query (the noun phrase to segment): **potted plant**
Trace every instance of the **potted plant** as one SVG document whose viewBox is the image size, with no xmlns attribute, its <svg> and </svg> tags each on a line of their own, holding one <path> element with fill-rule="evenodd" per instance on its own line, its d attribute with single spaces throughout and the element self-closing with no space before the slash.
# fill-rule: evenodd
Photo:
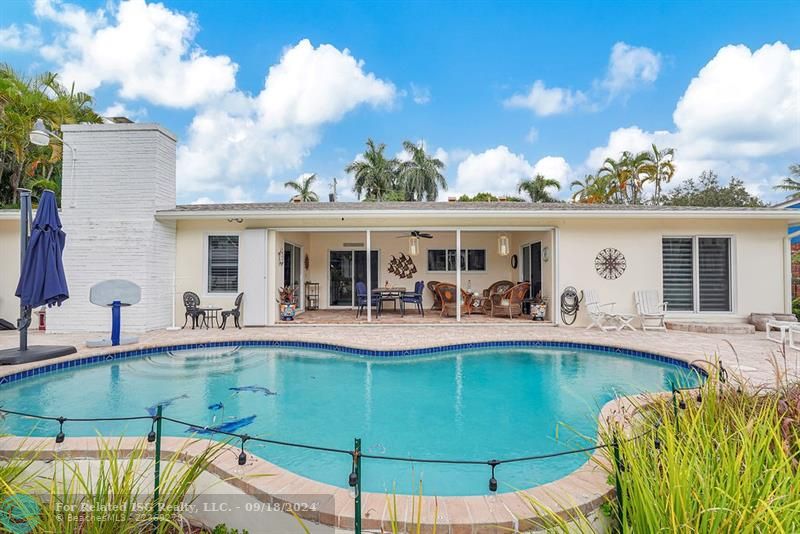
<svg viewBox="0 0 800 534">
<path fill-rule="evenodd" d="M 296 314 L 297 305 L 296 300 L 296 292 L 297 288 L 292 286 L 278 288 L 279 293 L 280 319 L 283 321 L 293 321 Z"/>
</svg>

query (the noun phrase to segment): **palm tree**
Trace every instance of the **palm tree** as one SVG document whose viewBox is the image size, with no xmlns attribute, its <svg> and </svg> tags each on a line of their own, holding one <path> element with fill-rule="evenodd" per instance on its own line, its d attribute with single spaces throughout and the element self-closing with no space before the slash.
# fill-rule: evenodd
<svg viewBox="0 0 800 534">
<path fill-rule="evenodd" d="M 393 159 L 388 159 L 383 155 L 386 147 L 383 143 L 376 145 L 372 139 L 368 139 L 366 143 L 367 147 L 361 159 L 354 161 L 345 168 L 345 172 L 353 174 L 354 178 L 354 184 L 353 189 L 359 199 L 363 196 L 365 200 L 381 201 L 387 193 L 396 189 L 398 180 L 397 175 L 398 162 Z"/>
<path fill-rule="evenodd" d="M 788 192 L 787 199 L 795 199 L 800 198 L 800 163 L 796 163 L 789 166 L 789 176 L 785 177 L 782 182 L 775 186 L 775 189 Z"/>
<path fill-rule="evenodd" d="M 652 164 L 650 154 L 644 151 L 635 154 L 625 150 L 618 161 L 608 157 L 597 174 L 597 178 L 601 178 L 608 181 L 609 189 L 612 193 L 612 199 L 616 202 L 631 204 L 637 204 L 641 203 L 643 187 L 649 176 L 647 172 Z"/>
<path fill-rule="evenodd" d="M 570 190 L 574 190 L 571 199 L 575 202 L 586 203 L 591 202 L 590 196 L 592 185 L 596 178 L 592 175 L 585 175 L 584 180 L 573 180 L 570 185 Z"/>
<path fill-rule="evenodd" d="M 654 185 L 654 190 L 653 203 L 657 205 L 661 202 L 662 185 L 670 182 L 674 175 L 676 170 L 674 160 L 675 150 L 672 148 L 667 148 L 663 150 L 659 150 L 655 144 L 652 144 L 652 148 L 650 154 L 650 162 L 644 169 L 648 176 L 648 181 L 652 181 Z"/>
<path fill-rule="evenodd" d="M 609 157 L 604 162 L 602 167 L 598 170 L 597 179 L 608 185 L 609 196 L 608 201 L 612 201 L 620 203 L 628 201 L 628 190 L 629 172 L 624 160 L 624 152 L 623 157 L 619 162 Z"/>
<path fill-rule="evenodd" d="M 523 180 L 518 187 L 518 193 L 525 193 L 530 197 L 531 201 L 536 203 L 551 202 L 558 202 L 555 198 L 549 194 L 547 190 L 553 188 L 560 190 L 562 185 L 556 180 L 547 178 L 538 173 L 534 178 L 527 180 Z"/>
<path fill-rule="evenodd" d="M 319 202 L 319 195 L 311 189 L 313 183 L 316 181 L 317 177 L 315 173 L 311 173 L 303 178 L 299 177 L 297 181 L 289 181 L 285 182 L 284 186 L 295 191 L 297 193 L 289 200 L 293 202 Z"/>
<path fill-rule="evenodd" d="M 439 189 L 447 190 L 447 182 L 442 172 L 446 166 L 442 161 L 427 154 L 422 143 L 417 145 L 409 141 L 403 141 L 403 149 L 410 155 L 410 159 L 399 164 L 399 181 L 407 199 L 417 201 L 433 201 L 437 198 Z"/>
</svg>

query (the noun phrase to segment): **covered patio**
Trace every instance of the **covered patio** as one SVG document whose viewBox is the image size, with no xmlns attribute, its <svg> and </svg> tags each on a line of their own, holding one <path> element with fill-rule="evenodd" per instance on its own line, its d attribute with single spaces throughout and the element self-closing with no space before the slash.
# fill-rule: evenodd
<svg viewBox="0 0 800 534">
<path fill-rule="evenodd" d="M 369 229 L 287 228 L 274 230 L 274 253 L 266 253 L 277 259 L 274 271 L 266 273 L 274 285 L 276 294 L 286 287 L 295 288 L 294 301 L 297 309 L 294 321 L 299 324 L 355 324 L 376 322 L 382 324 L 433 324 L 459 322 L 474 324 L 505 322 L 514 324 L 529 323 L 538 315 L 537 324 L 552 324 L 556 321 L 553 306 L 556 283 L 555 255 L 556 229 L 551 227 L 501 229 L 485 227 L 454 228 L 450 227 Z M 275 303 L 274 322 L 281 322 L 282 305 Z M 246 270 L 242 277 L 243 288 L 247 294 L 248 276 Z M 450 295 L 441 292 L 450 285 Z M 268 237 L 268 247 L 273 241 Z"/>
</svg>

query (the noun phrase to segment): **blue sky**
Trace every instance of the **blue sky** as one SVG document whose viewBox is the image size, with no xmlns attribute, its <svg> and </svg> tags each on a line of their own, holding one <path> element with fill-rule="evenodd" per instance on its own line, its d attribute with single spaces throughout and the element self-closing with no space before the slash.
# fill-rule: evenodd
<svg viewBox="0 0 800 534">
<path fill-rule="evenodd" d="M 568 182 L 594 170 L 604 157 L 656 144 L 677 148 L 678 181 L 713 167 L 724 179 L 735 174 L 768 201 L 781 199 L 771 188 L 800 155 L 800 4 L 793 2 L 187 2 L 147 3 L 143 0 L 67 2 L 11 0 L 0 13 L 0 57 L 25 74 L 53 69 L 95 96 L 97 109 L 165 125 L 179 136 L 178 184 L 179 202 L 286 200 L 283 182 L 313 171 L 320 177 L 319 192 L 326 195 L 331 177 L 339 178 L 342 197 L 352 196 L 343 167 L 357 156 L 368 136 L 385 143 L 393 157 L 404 139 L 421 142 L 447 162 L 448 194 L 480 192 L 513 193 L 518 180 L 539 171 L 563 182 L 562 198 L 568 197 Z"/>
</svg>

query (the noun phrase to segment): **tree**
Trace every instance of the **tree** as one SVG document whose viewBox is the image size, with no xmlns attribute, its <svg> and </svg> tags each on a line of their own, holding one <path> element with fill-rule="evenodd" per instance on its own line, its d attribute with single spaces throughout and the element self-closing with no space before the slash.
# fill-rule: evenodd
<svg viewBox="0 0 800 534">
<path fill-rule="evenodd" d="M 524 200 L 522 198 L 508 195 L 498 197 L 488 192 L 481 192 L 471 196 L 465 194 L 458 197 L 457 201 L 460 202 L 520 202 Z"/>
<path fill-rule="evenodd" d="M 531 201 L 536 203 L 551 202 L 558 202 L 558 200 L 549 194 L 548 189 L 553 189 L 560 190 L 562 185 L 556 180 L 547 178 L 540 174 L 538 174 L 531 179 L 522 181 L 518 186 L 518 193 L 524 193 L 528 195 Z"/>
<path fill-rule="evenodd" d="M 785 177 L 782 182 L 775 187 L 776 190 L 788 192 L 787 199 L 796 199 L 800 198 L 800 163 L 796 163 L 789 166 L 789 176 Z"/>
<path fill-rule="evenodd" d="M 389 191 L 398 190 L 398 177 L 397 172 L 398 162 L 394 159 L 388 159 L 383 155 L 387 145 L 382 143 L 377 145 L 372 139 L 368 139 L 366 143 L 367 148 L 360 159 L 354 161 L 345 168 L 345 172 L 352 174 L 354 178 L 354 184 L 353 189 L 359 199 L 381 201 Z"/>
<path fill-rule="evenodd" d="M 727 186 L 722 186 L 719 182 L 718 176 L 712 171 L 703 171 L 697 180 L 689 179 L 678 186 L 665 198 L 664 205 L 671 206 L 725 207 L 761 207 L 765 205 L 758 197 L 752 195 L 746 190 L 742 181 L 733 176 Z"/>
<path fill-rule="evenodd" d="M 648 181 L 651 181 L 654 185 L 653 203 L 657 205 L 661 203 L 662 185 L 670 182 L 674 175 L 676 168 L 674 162 L 675 149 L 671 148 L 667 148 L 663 150 L 659 150 L 655 144 L 652 144 L 652 150 L 649 156 L 649 162 L 644 166 L 644 171 L 648 176 Z"/>
<path fill-rule="evenodd" d="M 318 194 L 312 190 L 312 184 L 316 181 L 317 177 L 315 173 L 313 173 L 303 178 L 300 178 L 296 181 L 288 181 L 284 184 L 285 188 L 289 188 L 297 193 L 290 200 L 294 202 L 318 202 L 319 198 Z"/>
<path fill-rule="evenodd" d="M 103 119 L 91 109 L 92 100 L 89 95 L 66 88 L 59 83 L 57 75 L 50 72 L 28 78 L 19 75 L 9 65 L 0 65 L 0 205 L 15 203 L 17 189 L 22 186 L 33 189 L 36 196 L 45 187 L 60 192 L 62 147 L 59 142 L 41 148 L 29 142 L 29 133 L 36 119 L 41 117 L 49 129 L 56 131 L 64 124 L 75 123 L 100 123 Z"/>
<path fill-rule="evenodd" d="M 400 187 L 405 192 L 407 200 L 422 201 L 433 201 L 437 198 L 439 189 L 447 190 L 446 180 L 442 173 L 446 165 L 442 161 L 427 154 L 422 144 L 417 145 L 409 141 L 404 141 L 402 146 L 411 159 L 399 163 L 399 177 Z"/>
</svg>

